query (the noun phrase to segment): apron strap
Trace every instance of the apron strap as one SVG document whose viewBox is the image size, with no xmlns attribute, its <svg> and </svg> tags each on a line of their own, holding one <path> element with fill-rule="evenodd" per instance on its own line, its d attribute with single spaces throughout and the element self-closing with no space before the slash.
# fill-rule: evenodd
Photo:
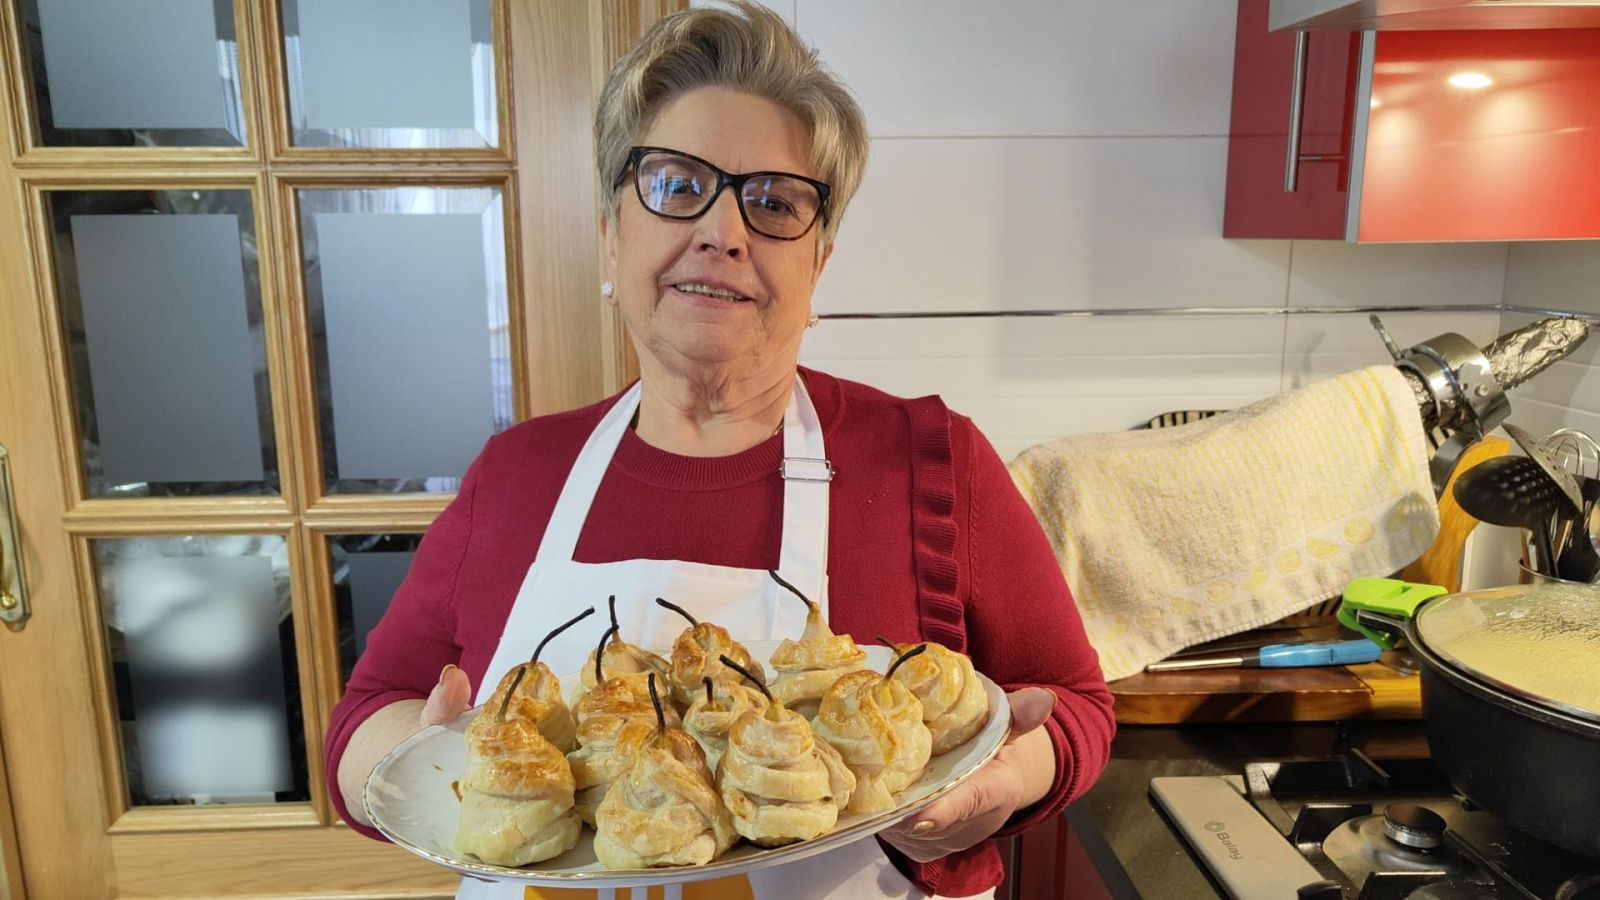
<svg viewBox="0 0 1600 900">
<path fill-rule="evenodd" d="M 826 604 L 825 592 L 829 530 L 829 496 L 834 470 L 825 453 L 820 419 L 802 379 L 797 376 L 793 393 L 785 414 L 784 437 L 784 458 L 779 468 L 784 482 L 784 497 L 779 572 L 815 602 Z"/>
<path fill-rule="evenodd" d="M 642 383 L 636 382 L 606 414 L 587 440 L 574 463 L 549 520 L 534 561 L 572 561 L 579 534 L 600 484 L 640 402 Z"/>
</svg>

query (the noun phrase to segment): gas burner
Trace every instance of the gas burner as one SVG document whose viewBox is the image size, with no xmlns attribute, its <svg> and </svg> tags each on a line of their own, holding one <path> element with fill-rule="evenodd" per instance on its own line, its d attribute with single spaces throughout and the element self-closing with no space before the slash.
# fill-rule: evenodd
<svg viewBox="0 0 1600 900">
<path fill-rule="evenodd" d="M 1441 847 L 1445 820 L 1429 809 L 1411 804 L 1391 804 L 1382 815 L 1369 815 L 1352 818 L 1331 831 L 1322 842 L 1322 852 L 1357 885 L 1362 884 L 1371 872 L 1432 872 L 1444 874 L 1463 873 L 1473 867 L 1453 850 Z M 1435 846 L 1428 849 L 1421 849 L 1396 840 L 1388 833 L 1393 827 L 1390 821 L 1389 811 L 1403 807 L 1426 812 L 1439 822 L 1434 832 Z"/>
<path fill-rule="evenodd" d="M 1243 779 L 1252 805 L 1320 870 L 1342 875 L 1346 897 L 1355 900 L 1499 900 L 1600 900 L 1600 861 L 1578 857 L 1507 827 L 1496 816 L 1457 796 L 1429 759 L 1375 760 L 1353 751 L 1338 757 L 1254 763 L 1246 766 Z"/>
<path fill-rule="evenodd" d="M 1421 805 L 1405 803 L 1389 804 L 1384 810 L 1383 821 L 1383 834 L 1399 845 L 1426 853 L 1442 846 L 1446 822 L 1441 816 Z"/>
</svg>

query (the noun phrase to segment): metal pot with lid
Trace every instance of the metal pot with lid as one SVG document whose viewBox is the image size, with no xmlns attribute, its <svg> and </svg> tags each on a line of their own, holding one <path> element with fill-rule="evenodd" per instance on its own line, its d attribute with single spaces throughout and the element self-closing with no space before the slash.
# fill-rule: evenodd
<svg viewBox="0 0 1600 900">
<path fill-rule="evenodd" d="M 1353 616 L 1363 630 L 1404 636 L 1420 659 L 1424 724 L 1434 761 L 1456 789 L 1515 828 L 1576 853 L 1600 859 L 1600 587 L 1568 583 L 1554 583 L 1491 589 L 1393 602 L 1387 609 L 1372 609 L 1371 596 Z"/>
</svg>

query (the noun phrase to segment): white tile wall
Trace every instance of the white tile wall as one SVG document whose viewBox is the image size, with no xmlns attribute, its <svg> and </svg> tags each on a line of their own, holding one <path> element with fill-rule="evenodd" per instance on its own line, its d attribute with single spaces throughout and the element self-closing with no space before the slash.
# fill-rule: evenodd
<svg viewBox="0 0 1600 900">
<path fill-rule="evenodd" d="M 1359 368 L 1388 362 L 1392 359 L 1366 314 L 1291 315 L 1286 326 L 1283 389 L 1288 390 Z M 1481 345 L 1493 340 L 1499 333 L 1500 312 L 1494 310 L 1461 312 L 1391 312 L 1381 314 L 1382 322 L 1398 345 L 1408 347 L 1446 332 L 1457 333 Z"/>
<path fill-rule="evenodd" d="M 1573 311 L 1600 317 L 1600 241 L 1572 241 L 1568 242 L 1531 242 L 1512 245 L 1508 265 L 1505 301 L 1508 305 L 1535 309 Z"/>
<path fill-rule="evenodd" d="M 1168 410 L 1231 408 L 1277 392 L 1282 378 L 1283 317 L 1253 316 L 1110 316 L 1102 317 L 1010 317 L 825 321 L 805 340 L 803 363 L 904 397 L 938 393 L 953 410 L 971 415 L 1005 460 L 1034 445 L 1066 434 L 1126 429 Z"/>
<path fill-rule="evenodd" d="M 1297 241 L 1294 249 L 1288 301 L 1292 307 L 1346 306 L 1475 305 L 1494 308 L 1501 302 L 1505 284 L 1507 243 L 1388 244 L 1356 245 L 1333 241 Z"/>
<path fill-rule="evenodd" d="M 820 313 L 1194 307 L 1283 306 L 1290 246 L 1284 241 L 1227 241 L 1220 238 L 1227 145 L 1226 138 L 1052 139 L 981 138 L 878 141 L 863 185 L 849 209 L 815 299 Z"/>
<path fill-rule="evenodd" d="M 860 99 L 875 136 L 1031 136 L 1226 135 L 1228 131 L 1236 15 L 1234 3 L 1215 0 L 1006 0 L 1000 3 L 945 0 L 796 0 L 796 25 Z"/>
</svg>

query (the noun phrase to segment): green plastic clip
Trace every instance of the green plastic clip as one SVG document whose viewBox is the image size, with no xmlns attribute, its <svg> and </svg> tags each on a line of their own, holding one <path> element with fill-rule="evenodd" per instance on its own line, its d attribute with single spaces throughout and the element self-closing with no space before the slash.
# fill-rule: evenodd
<svg viewBox="0 0 1600 900">
<path fill-rule="evenodd" d="M 1399 639 L 1398 635 L 1359 623 L 1356 615 L 1358 611 L 1370 611 L 1408 620 L 1425 600 L 1448 593 L 1445 587 L 1437 585 L 1412 583 L 1394 579 L 1364 577 L 1353 580 L 1345 588 L 1337 617 L 1342 625 L 1361 634 L 1387 650 L 1393 649 Z"/>
</svg>

